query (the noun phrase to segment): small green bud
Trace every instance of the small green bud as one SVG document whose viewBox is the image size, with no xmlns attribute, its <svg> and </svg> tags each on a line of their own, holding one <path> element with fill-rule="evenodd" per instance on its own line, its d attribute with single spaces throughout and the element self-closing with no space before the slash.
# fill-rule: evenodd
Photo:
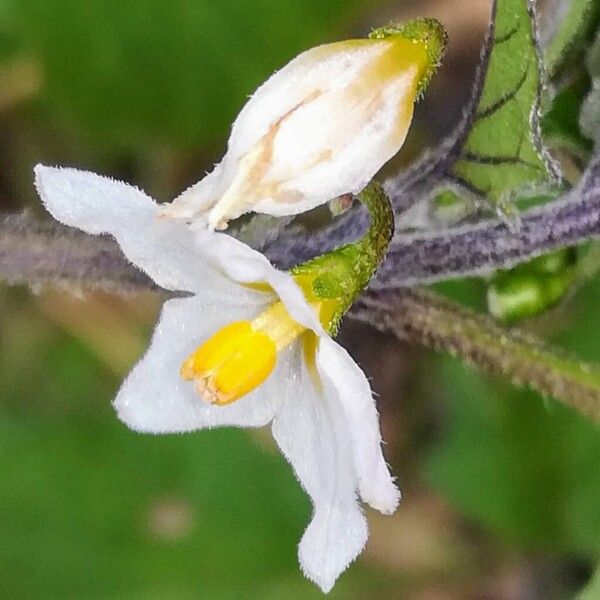
<svg viewBox="0 0 600 600">
<path fill-rule="evenodd" d="M 507 271 L 497 273 L 488 287 L 487 296 L 488 310 L 495 318 L 507 322 L 512 322 L 525 318 L 535 316 L 557 304 L 567 292 L 574 280 L 575 274 L 576 253 L 574 249 L 567 248 L 541 256 Z"/>
</svg>

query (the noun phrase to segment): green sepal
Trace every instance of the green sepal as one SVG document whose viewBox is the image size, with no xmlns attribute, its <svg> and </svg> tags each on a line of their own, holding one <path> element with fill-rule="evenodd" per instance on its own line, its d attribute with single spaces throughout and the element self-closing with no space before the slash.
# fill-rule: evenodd
<svg viewBox="0 0 600 600">
<path fill-rule="evenodd" d="M 421 95 L 427 87 L 432 77 L 440 66 L 442 57 L 445 51 L 447 43 L 447 34 L 442 24 L 434 18 L 422 18 L 375 29 L 368 35 L 369 39 L 384 39 L 391 36 L 399 36 L 416 43 L 424 43 L 426 54 L 426 64 L 423 75 L 418 84 L 417 91 Z"/>
<path fill-rule="evenodd" d="M 337 335 L 341 319 L 361 292 L 366 288 L 386 253 L 394 231 L 394 216 L 390 202 L 380 184 L 372 182 L 357 196 L 369 209 L 371 221 L 369 229 L 361 240 L 340 247 L 332 251 L 314 258 L 293 268 L 289 272 L 300 283 L 309 299 L 314 298 L 318 300 L 328 301 L 328 308 L 321 317 L 323 327 L 333 336 Z"/>
</svg>

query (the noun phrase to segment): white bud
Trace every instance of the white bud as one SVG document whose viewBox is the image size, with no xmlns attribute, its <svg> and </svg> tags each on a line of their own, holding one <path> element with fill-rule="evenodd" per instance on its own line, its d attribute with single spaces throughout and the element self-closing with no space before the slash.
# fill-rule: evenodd
<svg viewBox="0 0 600 600">
<path fill-rule="evenodd" d="M 301 213 L 342 195 L 359 193 L 387 161 L 396 154 L 404 142 L 413 114 L 413 107 L 428 64 L 426 44 L 396 34 L 382 39 L 351 40 L 317 47 L 302 53 L 264 83 L 242 109 L 233 126 L 226 155 L 210 174 L 187 190 L 162 211 L 163 216 L 207 224 L 210 229 L 225 229 L 229 220 L 251 211 L 281 216 Z"/>
</svg>

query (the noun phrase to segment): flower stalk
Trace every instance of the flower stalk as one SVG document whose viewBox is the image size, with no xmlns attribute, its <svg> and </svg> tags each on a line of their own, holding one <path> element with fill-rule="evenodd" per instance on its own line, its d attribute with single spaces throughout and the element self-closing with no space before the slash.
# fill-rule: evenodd
<svg viewBox="0 0 600 600">
<path fill-rule="evenodd" d="M 371 220 L 370 225 L 363 238 L 353 243 L 347 244 L 292 268 L 290 272 L 308 295 L 331 302 L 334 306 L 323 325 L 331 335 L 336 336 L 342 318 L 357 297 L 365 290 L 385 256 L 394 233 L 394 214 L 389 200 L 380 184 L 373 182 L 358 195 L 358 199 L 367 207 Z"/>
</svg>

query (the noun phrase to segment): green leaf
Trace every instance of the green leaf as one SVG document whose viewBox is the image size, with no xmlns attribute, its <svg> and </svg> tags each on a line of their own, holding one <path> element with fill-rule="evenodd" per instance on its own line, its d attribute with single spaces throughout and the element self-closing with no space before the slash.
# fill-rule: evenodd
<svg viewBox="0 0 600 600">
<path fill-rule="evenodd" d="M 535 22 L 530 10 L 531 4 L 525 0 L 498 0 L 496 4 L 494 37 L 489 56 L 489 64 L 472 119 L 472 127 L 467 136 L 458 159 L 451 170 L 455 176 L 499 206 L 511 200 L 514 195 L 524 188 L 547 183 L 553 180 L 555 174 L 546 157 L 539 131 L 538 112 L 540 104 L 541 71 L 536 38 Z"/>
<path fill-rule="evenodd" d="M 544 59 L 549 75 L 554 77 L 570 63 L 581 51 L 593 33 L 597 25 L 600 14 L 598 3 L 594 0 L 569 0 L 565 2 L 555 3 L 548 10 L 553 12 L 556 25 L 554 34 L 546 49 Z"/>
</svg>

